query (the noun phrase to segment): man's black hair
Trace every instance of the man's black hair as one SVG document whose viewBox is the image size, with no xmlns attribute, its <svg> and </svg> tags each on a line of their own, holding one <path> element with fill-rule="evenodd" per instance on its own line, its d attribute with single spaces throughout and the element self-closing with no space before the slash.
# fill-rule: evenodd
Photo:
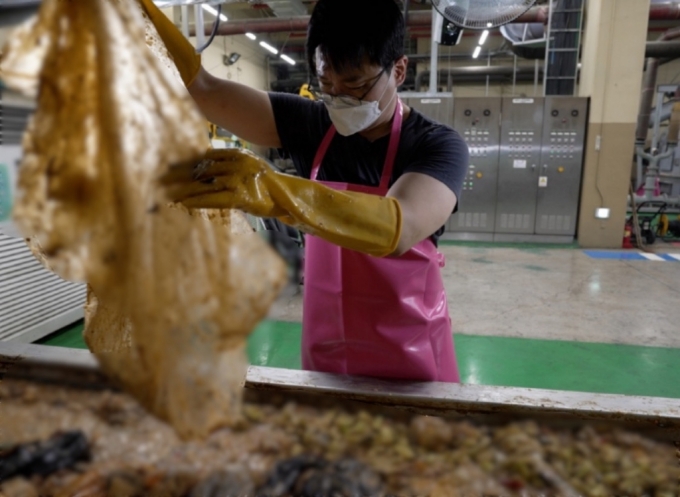
<svg viewBox="0 0 680 497">
<path fill-rule="evenodd" d="M 319 0 L 311 16 L 308 28 L 306 49 L 308 61 L 312 76 L 316 76 L 316 64 L 315 55 L 317 47 L 321 47 L 324 58 L 333 70 L 340 71 L 349 67 L 360 67 L 365 60 L 389 70 L 396 60 L 404 55 L 405 22 L 400 9 L 395 0 Z"/>
</svg>

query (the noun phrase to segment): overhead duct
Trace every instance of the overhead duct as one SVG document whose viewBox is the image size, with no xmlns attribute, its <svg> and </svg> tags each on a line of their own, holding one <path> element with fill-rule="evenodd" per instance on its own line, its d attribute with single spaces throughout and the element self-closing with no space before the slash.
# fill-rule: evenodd
<svg viewBox="0 0 680 497">
<path fill-rule="evenodd" d="M 545 58 L 545 45 L 537 45 L 545 42 L 545 27 L 539 23 L 532 23 L 530 24 L 523 24 L 505 25 L 500 28 L 501 33 L 504 38 L 511 43 L 510 51 L 519 57 L 532 60 Z M 645 58 L 670 58 L 674 59 L 680 57 L 680 41 L 650 41 L 646 43 L 645 54 Z"/>
<path fill-rule="evenodd" d="M 451 83 L 470 82 L 477 82 L 486 81 L 487 77 L 492 81 L 505 80 L 514 76 L 518 80 L 533 80 L 535 76 L 535 68 L 531 67 L 495 66 L 469 66 L 438 70 L 438 85 Z M 424 86 L 428 86 L 430 81 L 430 70 L 424 70 L 416 75 L 415 84 L 415 91 L 419 91 Z M 539 74 L 542 75 L 542 69 L 539 69 Z"/>
<path fill-rule="evenodd" d="M 507 58 L 512 59 L 514 55 L 512 51 L 508 50 L 497 50 L 499 51 L 484 52 L 480 53 L 479 58 L 481 60 Z M 438 59 L 444 61 L 470 61 L 470 53 L 458 53 L 442 54 L 440 53 Z M 414 62 L 430 60 L 431 58 L 430 54 L 405 54 L 408 58 L 409 62 Z M 281 60 L 274 59 L 269 61 L 271 65 L 276 65 L 289 66 L 289 63 Z M 307 61 L 302 60 L 297 62 L 303 64 Z"/>
<path fill-rule="evenodd" d="M 438 84 L 443 85 L 458 83 L 485 82 L 488 76 L 490 81 L 506 80 L 513 77 L 514 72 L 516 80 L 521 81 L 533 80 L 535 76 L 535 68 L 518 67 L 515 74 L 515 68 L 511 66 L 470 66 L 447 69 L 438 70 Z M 295 92 L 301 86 L 309 82 L 308 78 L 303 77 L 288 79 L 282 79 L 271 83 L 270 87 L 272 91 L 289 92 Z M 414 87 L 417 92 L 420 88 L 429 84 L 430 76 L 430 71 L 426 70 L 417 74 L 415 78 L 405 81 L 403 87 Z M 542 75 L 542 69 L 539 69 L 539 75 Z"/>
</svg>

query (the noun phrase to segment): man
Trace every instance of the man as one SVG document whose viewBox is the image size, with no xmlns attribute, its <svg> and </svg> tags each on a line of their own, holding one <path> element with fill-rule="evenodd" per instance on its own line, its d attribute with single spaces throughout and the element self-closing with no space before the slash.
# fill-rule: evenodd
<svg viewBox="0 0 680 497">
<path fill-rule="evenodd" d="M 235 208 L 263 217 L 276 217 L 307 232 L 302 347 L 303 368 L 311 370 L 402 379 L 455 382 L 459 380 L 446 299 L 440 270 L 444 258 L 436 251 L 436 241 L 456 205 L 468 164 L 468 150 L 462 138 L 452 129 L 432 121 L 401 103 L 396 91 L 406 78 L 407 60 L 403 53 L 405 25 L 395 0 L 319 0 L 308 27 L 307 54 L 310 69 L 318 76 L 320 91 L 316 102 L 294 95 L 268 93 L 213 77 L 200 67 L 200 60 L 191 46 L 149 0 L 141 0 L 172 55 L 192 97 L 209 120 L 257 145 L 285 149 L 292 156 L 300 178 L 276 173 L 250 153 L 230 151 L 210 151 L 198 168 L 174 170 L 166 179 L 170 196 L 190 207 Z"/>
</svg>

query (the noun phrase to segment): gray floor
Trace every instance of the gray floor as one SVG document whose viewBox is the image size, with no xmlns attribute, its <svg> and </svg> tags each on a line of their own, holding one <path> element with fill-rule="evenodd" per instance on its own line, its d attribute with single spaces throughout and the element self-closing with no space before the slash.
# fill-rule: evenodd
<svg viewBox="0 0 680 497">
<path fill-rule="evenodd" d="M 448 260 L 443 272 L 455 333 L 641 345 L 680 348 L 680 262 L 599 260 L 591 258 L 578 249 L 544 249 L 484 248 L 469 246 L 445 246 L 440 249 Z M 270 318 L 288 321 L 301 321 L 301 295 L 289 288 L 271 310 Z M 666 247 L 664 252 L 680 254 L 680 247 Z"/>
</svg>

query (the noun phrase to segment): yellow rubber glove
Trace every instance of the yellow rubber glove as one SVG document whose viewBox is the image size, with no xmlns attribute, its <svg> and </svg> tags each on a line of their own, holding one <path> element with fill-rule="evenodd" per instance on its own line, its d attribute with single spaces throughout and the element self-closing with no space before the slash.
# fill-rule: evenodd
<svg viewBox="0 0 680 497">
<path fill-rule="evenodd" d="M 187 87 L 194 81 L 201 67 L 201 59 L 200 55 L 196 53 L 196 50 L 169 18 L 155 6 L 152 0 L 139 0 L 142 7 L 154 25 L 172 58 L 181 76 L 183 81 Z"/>
<path fill-rule="evenodd" d="M 216 208 L 237 209 L 259 217 L 271 217 L 340 246 L 379 257 L 387 256 L 395 251 L 401 235 L 402 218 L 400 205 L 396 199 L 361 193 L 334 190 L 319 183 L 305 179 L 276 172 L 264 161 L 250 152 L 237 149 L 209 150 L 200 164 L 185 164 L 172 167 L 162 179 L 171 200 L 182 203 L 189 208 Z"/>
</svg>

